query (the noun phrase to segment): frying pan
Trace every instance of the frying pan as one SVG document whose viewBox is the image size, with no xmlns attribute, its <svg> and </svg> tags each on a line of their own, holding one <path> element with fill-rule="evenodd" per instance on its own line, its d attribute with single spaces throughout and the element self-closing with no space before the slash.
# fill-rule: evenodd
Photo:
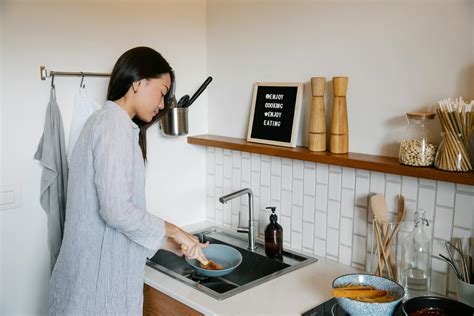
<svg viewBox="0 0 474 316">
<path fill-rule="evenodd" d="M 474 312 L 474 308 L 460 302 L 446 298 L 433 296 L 422 296 L 409 299 L 403 305 L 403 311 L 405 315 L 408 315 L 424 308 L 438 308 L 444 311 L 444 315 L 463 316 L 465 315 L 472 316 Z"/>
<path fill-rule="evenodd" d="M 222 266 L 223 270 L 209 270 L 201 268 L 198 260 L 185 258 L 186 262 L 190 265 L 200 274 L 206 276 L 212 277 L 223 276 L 228 274 L 232 272 L 241 264 L 242 260 L 242 256 L 240 252 L 234 248 L 226 245 L 216 244 L 211 244 L 202 249 L 205 256 L 209 259 Z"/>
</svg>

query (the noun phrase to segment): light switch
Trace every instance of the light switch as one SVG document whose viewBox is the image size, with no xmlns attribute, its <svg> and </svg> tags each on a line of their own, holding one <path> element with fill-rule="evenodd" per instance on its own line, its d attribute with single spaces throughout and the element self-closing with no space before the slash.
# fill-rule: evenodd
<svg viewBox="0 0 474 316">
<path fill-rule="evenodd" d="M 4 210 L 17 208 L 21 207 L 21 189 L 20 185 L 8 185 L 4 186 L 0 186 L 0 210 Z"/>
</svg>

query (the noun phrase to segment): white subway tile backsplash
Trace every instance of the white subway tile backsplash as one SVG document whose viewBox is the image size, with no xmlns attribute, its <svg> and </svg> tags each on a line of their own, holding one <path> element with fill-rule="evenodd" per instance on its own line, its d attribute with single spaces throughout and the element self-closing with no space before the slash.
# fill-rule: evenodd
<svg viewBox="0 0 474 316">
<path fill-rule="evenodd" d="M 340 209 L 340 203 L 336 201 L 330 200 L 328 202 L 327 219 L 328 227 L 339 229 Z"/>
<path fill-rule="evenodd" d="M 218 164 L 223 165 L 223 149 L 221 148 L 215 148 L 215 163 Z"/>
<path fill-rule="evenodd" d="M 458 191 L 474 193 L 474 185 L 468 185 L 460 184 L 456 184 L 456 190 Z"/>
<path fill-rule="evenodd" d="M 468 229 L 474 230 L 473 224 L 474 202 L 474 195 L 470 195 L 463 193 L 456 193 L 455 199 L 454 220 L 454 225 Z"/>
<path fill-rule="evenodd" d="M 242 168 L 241 167 L 241 153 L 240 151 L 232 150 L 232 167 L 238 169 Z"/>
<path fill-rule="evenodd" d="M 370 171 L 362 169 L 356 169 L 356 174 L 357 176 L 368 177 L 366 178 L 370 177 Z"/>
<path fill-rule="evenodd" d="M 367 211 L 365 208 L 357 207 L 355 208 L 354 217 L 354 233 L 359 235 L 366 236 L 367 236 Z"/>
<path fill-rule="evenodd" d="M 294 160 L 293 163 L 293 178 L 303 180 L 304 169 L 304 165 L 303 161 L 299 160 Z"/>
<path fill-rule="evenodd" d="M 435 198 L 435 194 L 436 192 L 434 188 L 430 188 L 420 187 L 418 191 L 418 210 L 422 211 L 426 211 L 427 217 L 430 220 L 432 220 L 434 215 Z"/>
<path fill-rule="evenodd" d="M 314 224 L 312 223 L 307 222 L 303 222 L 303 226 L 302 243 L 303 249 L 313 249 L 314 237 Z"/>
<path fill-rule="evenodd" d="M 223 165 L 216 165 L 215 168 L 215 186 L 218 187 L 223 187 L 223 181 L 224 177 L 223 175 L 224 169 Z"/>
<path fill-rule="evenodd" d="M 207 196 L 206 203 L 206 217 L 209 221 L 213 222 L 215 217 L 215 213 L 214 198 L 208 197 Z"/>
<path fill-rule="evenodd" d="M 215 161 L 215 157 L 214 150 L 211 152 L 210 153 L 209 148 L 212 148 L 213 150 L 213 147 L 208 147 L 208 150 L 206 152 L 206 173 L 209 175 L 214 175 Z"/>
<path fill-rule="evenodd" d="M 261 158 L 260 154 L 251 153 L 251 171 L 260 171 L 261 165 Z"/>
<path fill-rule="evenodd" d="M 241 189 L 241 169 L 239 168 L 233 168 L 232 171 L 232 191 L 235 191 Z"/>
<path fill-rule="evenodd" d="M 230 193 L 232 189 L 231 186 L 231 179 L 229 178 L 224 178 L 223 183 L 223 193 L 224 191 L 227 195 L 228 191 Z"/>
<path fill-rule="evenodd" d="M 316 211 L 315 214 L 315 237 L 317 237 L 321 239 L 326 239 L 327 221 L 327 217 L 326 213 L 324 213 Z"/>
<path fill-rule="evenodd" d="M 449 268 L 439 257 L 438 253 L 447 254 L 443 242 L 457 236 L 465 239 L 471 236 L 474 229 L 474 186 L 462 185 L 370 171 L 264 155 L 206 147 L 206 219 L 218 225 L 235 229 L 238 223 L 245 225 L 248 220 L 248 200 L 247 195 L 224 205 L 218 201 L 218 197 L 245 187 L 250 187 L 254 192 L 255 215 L 258 226 L 259 238 L 263 238 L 264 227 L 269 223 L 270 212 L 264 207 L 276 205 L 279 222 L 283 226 L 284 247 L 323 257 L 362 269 L 370 269 L 369 261 L 372 238 L 372 226 L 368 211 L 368 197 L 370 192 L 384 193 L 390 211 L 394 215 L 397 208 L 399 193 L 404 196 L 407 213 L 405 221 L 399 232 L 396 244 L 397 258 L 400 258 L 402 241 L 413 228 L 413 211 L 422 209 L 426 211 L 431 224 L 427 233 L 433 239 L 432 276 L 432 290 L 439 294 L 455 295 L 455 284 Z"/>
<path fill-rule="evenodd" d="M 435 271 L 442 273 L 447 273 L 448 271 L 448 264 L 443 260 L 435 258 L 432 258 L 432 270 Z"/>
<path fill-rule="evenodd" d="M 419 185 L 421 186 L 432 187 L 436 187 L 436 181 L 434 180 L 424 179 L 420 178 L 419 181 Z"/>
<path fill-rule="evenodd" d="M 351 257 L 352 253 L 351 252 L 351 248 L 344 245 L 340 245 L 339 248 L 339 262 L 346 265 L 351 265 Z"/>
<path fill-rule="evenodd" d="M 352 242 L 353 232 L 352 233 L 353 225 L 353 220 L 351 219 L 346 218 L 342 217 L 341 219 L 340 236 L 340 240 L 341 244 L 351 247 L 352 246 Z"/>
<path fill-rule="evenodd" d="M 342 187 L 345 188 L 350 189 L 354 189 L 355 187 L 355 169 L 351 168 L 343 167 L 342 170 Z"/>
<path fill-rule="evenodd" d="M 260 193 L 261 189 L 261 184 L 260 182 L 261 174 L 258 172 L 253 172 L 252 170 L 251 174 L 250 187 L 255 195 L 258 196 L 262 193 Z M 269 189 L 269 186 L 265 186 L 266 187 L 265 188 Z M 264 186 L 262 186 L 263 189 L 264 187 Z"/>
<path fill-rule="evenodd" d="M 316 203 L 315 205 L 317 210 L 324 212 L 328 211 L 327 210 L 327 199 L 328 191 L 327 193 L 328 188 L 326 185 L 322 184 L 317 184 L 316 187 Z"/>
<path fill-rule="evenodd" d="M 395 182 L 397 183 L 401 183 L 401 176 L 399 175 L 390 174 L 386 174 L 386 181 Z"/>
<path fill-rule="evenodd" d="M 275 175 L 271 175 L 271 198 L 275 200 L 280 201 L 281 197 L 281 180 L 280 176 Z"/>
<path fill-rule="evenodd" d="M 284 241 L 289 243 L 291 239 L 291 218 L 286 216 L 280 216 L 280 223 L 282 227 L 283 231 L 283 239 Z"/>
<path fill-rule="evenodd" d="M 292 203 L 293 205 L 302 206 L 303 204 L 303 181 L 299 179 L 295 179 L 293 180 L 292 195 Z"/>
<path fill-rule="evenodd" d="M 270 162 L 262 161 L 261 164 L 261 170 L 260 174 L 261 178 L 260 177 L 260 182 L 262 186 L 270 186 Z"/>
<path fill-rule="evenodd" d="M 324 239 L 316 238 L 314 240 L 314 251 L 315 255 L 322 257 L 325 257 L 326 255 L 326 242 Z"/>
<path fill-rule="evenodd" d="M 455 186 L 453 183 L 443 182 L 439 181 L 441 182 L 438 182 L 437 191 L 436 204 L 438 205 L 447 207 L 452 208 L 454 205 Z"/>
<path fill-rule="evenodd" d="M 385 201 L 386 199 L 388 210 L 394 214 L 394 216 L 396 215 L 398 207 L 399 195 L 400 195 L 401 187 L 400 183 L 394 182 L 386 182 Z"/>
<path fill-rule="evenodd" d="M 293 205 L 292 208 L 292 213 L 291 218 L 292 224 L 292 230 L 301 233 L 302 231 L 302 226 L 303 220 L 302 215 L 303 217 L 302 207 Z"/>
<path fill-rule="evenodd" d="M 223 205 L 223 223 L 227 225 L 227 227 L 229 227 L 231 226 L 232 216 L 231 204 L 229 203 L 227 203 Z"/>
<path fill-rule="evenodd" d="M 342 190 L 341 199 L 341 215 L 347 217 L 353 218 L 354 210 L 354 190 L 350 189 L 343 188 Z"/>
<path fill-rule="evenodd" d="M 232 158 L 231 153 L 229 150 L 229 155 L 224 155 L 224 178 L 226 178 L 230 179 L 232 175 Z"/>
<path fill-rule="evenodd" d="M 314 197 L 309 195 L 304 195 L 303 204 L 303 220 L 307 222 L 314 223 L 314 214 L 315 210 L 314 205 Z"/>
<path fill-rule="evenodd" d="M 329 172 L 333 172 L 340 173 L 342 172 L 342 168 L 339 166 L 333 165 L 329 165 Z"/>
<path fill-rule="evenodd" d="M 339 253 L 339 233 L 337 229 L 329 228 L 327 230 L 326 251 L 327 255 L 338 257 Z"/>
<path fill-rule="evenodd" d="M 373 193 L 379 193 L 384 194 L 385 192 L 385 174 L 383 173 L 371 171 L 370 174 L 370 192 Z"/>
<path fill-rule="evenodd" d="M 206 179 L 206 196 L 209 197 L 214 197 L 214 187 L 215 189 L 214 175 L 212 174 L 207 174 Z"/>
<path fill-rule="evenodd" d="M 369 194 L 369 179 L 364 177 L 359 177 L 359 175 L 356 179 L 355 199 L 355 203 L 358 207 L 359 206 L 367 207 L 367 203 Z"/>
<path fill-rule="evenodd" d="M 328 181 L 329 169 L 327 164 L 316 163 L 316 171 L 317 183 L 328 184 Z"/>
<path fill-rule="evenodd" d="M 341 174 L 339 173 L 330 172 L 329 175 L 329 183 L 328 198 L 333 200 L 340 201 L 341 191 Z"/>
<path fill-rule="evenodd" d="M 441 206 L 437 206 L 436 209 L 434 225 L 434 237 L 446 240 L 449 240 L 452 233 L 453 209 L 447 208 Z"/>
<path fill-rule="evenodd" d="M 437 271 L 432 271 L 431 274 L 431 291 L 437 294 L 444 295 L 446 295 L 447 291 L 446 292 L 447 284 L 447 275 L 443 273 L 435 272 Z"/>
<path fill-rule="evenodd" d="M 282 177 L 281 182 L 282 180 L 281 186 L 283 190 L 291 190 L 292 188 L 292 182 L 293 178 L 292 171 L 292 165 L 288 165 L 284 164 L 282 166 Z"/>
<path fill-rule="evenodd" d="M 271 159 L 271 173 L 272 175 L 281 176 L 281 158 L 279 157 L 272 156 Z"/>
<path fill-rule="evenodd" d="M 288 216 L 291 216 L 291 191 L 290 191 L 285 190 L 281 191 L 281 214 Z"/>
<path fill-rule="evenodd" d="M 272 156 L 265 155 L 261 155 L 261 160 L 263 161 L 270 162 L 271 160 L 271 158 Z"/>
<path fill-rule="evenodd" d="M 314 195 L 315 193 L 315 188 L 316 170 L 313 168 L 305 168 L 304 171 L 304 194 L 310 195 Z"/>
<path fill-rule="evenodd" d="M 302 250 L 302 233 L 300 232 L 292 231 L 291 234 L 291 248 L 300 251 Z"/>
<path fill-rule="evenodd" d="M 402 194 L 405 198 L 406 199 L 417 200 L 418 184 L 418 179 L 413 177 L 402 176 Z"/>
<path fill-rule="evenodd" d="M 241 174 L 241 181 L 244 182 L 250 182 L 250 171 L 251 173 L 250 164 L 250 159 L 242 157 L 241 163 L 242 167 Z"/>
<path fill-rule="evenodd" d="M 266 187 L 261 187 L 261 195 L 260 193 L 259 199 L 260 203 L 258 204 L 260 209 L 263 210 L 267 207 L 270 206 L 271 197 L 270 188 Z"/>
<path fill-rule="evenodd" d="M 223 226 L 223 210 L 220 210 L 216 209 L 215 214 L 215 223 L 218 225 Z"/>
<path fill-rule="evenodd" d="M 366 238 L 360 236 L 354 235 L 353 241 L 352 254 L 352 261 L 359 264 L 364 265 L 365 265 L 366 257 Z"/>
</svg>

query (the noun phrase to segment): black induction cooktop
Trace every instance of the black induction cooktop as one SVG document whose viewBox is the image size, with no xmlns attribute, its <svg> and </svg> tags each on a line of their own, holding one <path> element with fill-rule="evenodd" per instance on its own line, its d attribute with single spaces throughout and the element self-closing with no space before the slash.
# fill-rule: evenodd
<svg viewBox="0 0 474 316">
<path fill-rule="evenodd" d="M 302 316 L 345 316 L 349 314 L 344 311 L 337 303 L 336 299 L 333 298 L 323 303 L 312 309 L 302 314 Z M 402 304 L 399 304 L 394 313 L 393 316 L 399 316 L 403 315 L 402 308 L 401 309 Z"/>
</svg>

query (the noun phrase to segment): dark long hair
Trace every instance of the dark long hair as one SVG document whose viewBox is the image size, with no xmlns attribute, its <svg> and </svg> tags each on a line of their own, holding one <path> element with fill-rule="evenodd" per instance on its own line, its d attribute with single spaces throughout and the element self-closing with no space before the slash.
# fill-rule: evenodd
<svg viewBox="0 0 474 316">
<path fill-rule="evenodd" d="M 175 84 L 175 75 L 169 63 L 164 59 L 160 53 L 148 47 L 136 47 L 127 51 L 121 55 L 115 64 L 110 79 L 107 95 L 107 100 L 115 101 L 121 98 L 127 93 L 133 82 L 145 79 L 157 78 L 164 74 L 169 73 L 171 78 L 171 85 L 165 99 L 165 107 L 153 118 L 151 122 L 145 122 L 141 120 L 136 116 L 133 119 L 140 129 L 139 136 L 139 144 L 145 162 L 147 158 L 147 149 L 146 132 L 148 128 L 163 117 L 168 111 L 172 100 L 174 96 Z"/>
</svg>

